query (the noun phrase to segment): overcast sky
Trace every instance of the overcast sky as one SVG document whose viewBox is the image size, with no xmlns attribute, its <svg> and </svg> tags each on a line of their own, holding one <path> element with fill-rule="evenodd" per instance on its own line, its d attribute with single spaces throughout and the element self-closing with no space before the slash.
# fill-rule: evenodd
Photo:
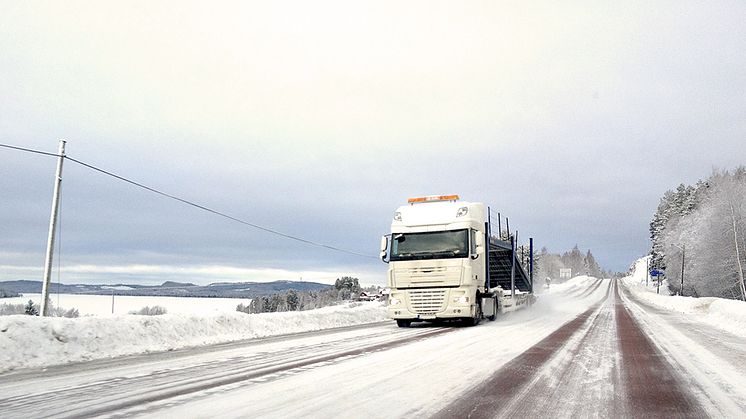
<svg viewBox="0 0 746 419">
<path fill-rule="evenodd" d="M 746 162 L 746 3 L 739 1 L 438 2 L 434 1 L 78 2 L 1 1 L 0 14 L 0 142 L 54 152 L 59 138 L 67 139 L 67 155 L 241 219 L 300 237 L 375 256 L 381 234 L 388 232 L 392 211 L 410 196 L 457 193 L 465 200 L 485 202 L 511 219 L 511 226 L 553 252 L 590 248 L 604 269 L 623 270 L 649 249 L 648 224 L 663 192 L 708 176 L 713 168 L 731 168 Z M 299 279 L 328 282 L 349 273 L 368 283 L 384 284 L 386 265 L 376 260 L 308 246 L 229 221 L 153 194 L 67 161 L 63 172 L 61 282 L 161 282 L 166 279 L 197 282 Z M 0 148 L 0 279 L 41 279 L 56 159 Z"/>
</svg>

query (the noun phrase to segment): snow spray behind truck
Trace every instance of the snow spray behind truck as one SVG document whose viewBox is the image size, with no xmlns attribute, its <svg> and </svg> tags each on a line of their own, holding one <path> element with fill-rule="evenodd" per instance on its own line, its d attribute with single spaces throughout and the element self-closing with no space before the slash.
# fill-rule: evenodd
<svg viewBox="0 0 746 419">
<path fill-rule="evenodd" d="M 395 212 L 391 226 L 391 234 L 383 236 L 381 242 L 381 259 L 389 264 L 387 284 L 391 289 L 387 314 L 401 327 L 409 327 L 413 321 L 430 321 L 452 319 L 460 319 L 476 326 L 484 317 L 494 321 L 498 313 L 516 310 L 533 302 L 533 239 L 529 247 L 528 269 L 524 267 L 516 254 L 516 234 L 503 232 L 499 221 L 497 237 L 492 234 L 492 218 L 484 204 L 460 201 L 458 194 L 410 198 L 407 205 L 399 207 Z"/>
</svg>

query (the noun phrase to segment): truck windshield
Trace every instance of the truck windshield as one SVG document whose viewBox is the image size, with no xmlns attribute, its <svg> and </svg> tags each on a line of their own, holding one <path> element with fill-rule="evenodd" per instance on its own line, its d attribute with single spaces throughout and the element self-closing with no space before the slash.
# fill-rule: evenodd
<svg viewBox="0 0 746 419">
<path fill-rule="evenodd" d="M 395 261 L 427 259 L 456 258 L 463 258 L 468 256 L 468 229 L 461 230 L 420 233 L 411 233 L 393 234 L 392 246 L 390 260 Z"/>
</svg>

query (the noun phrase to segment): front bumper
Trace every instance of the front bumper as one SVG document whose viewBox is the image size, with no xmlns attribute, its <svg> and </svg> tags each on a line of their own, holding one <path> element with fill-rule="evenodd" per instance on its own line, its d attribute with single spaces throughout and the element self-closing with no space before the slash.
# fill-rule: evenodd
<svg viewBox="0 0 746 419">
<path fill-rule="evenodd" d="M 396 320 L 424 320 L 447 319 L 470 317 L 475 316 L 476 303 L 475 299 L 476 291 L 462 288 L 439 288 L 425 289 L 419 289 L 399 290 L 393 291 L 389 299 L 388 316 Z"/>
</svg>

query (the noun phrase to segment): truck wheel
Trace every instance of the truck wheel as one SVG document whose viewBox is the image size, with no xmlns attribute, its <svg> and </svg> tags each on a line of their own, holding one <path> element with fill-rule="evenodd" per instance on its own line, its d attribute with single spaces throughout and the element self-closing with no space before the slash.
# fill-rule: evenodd
<svg viewBox="0 0 746 419">
<path fill-rule="evenodd" d="M 497 297 L 493 297 L 494 301 L 494 314 L 486 318 L 490 321 L 495 321 L 497 316 L 498 304 L 498 302 Z"/>
<path fill-rule="evenodd" d="M 476 306 L 475 311 L 475 316 L 472 318 L 467 318 L 465 323 L 469 326 L 475 326 L 479 324 L 483 316 L 483 314 L 480 303 L 479 302 Z"/>
<path fill-rule="evenodd" d="M 397 322 L 398 327 L 403 328 L 407 328 L 411 326 L 411 320 L 406 320 L 398 319 Z"/>
</svg>

